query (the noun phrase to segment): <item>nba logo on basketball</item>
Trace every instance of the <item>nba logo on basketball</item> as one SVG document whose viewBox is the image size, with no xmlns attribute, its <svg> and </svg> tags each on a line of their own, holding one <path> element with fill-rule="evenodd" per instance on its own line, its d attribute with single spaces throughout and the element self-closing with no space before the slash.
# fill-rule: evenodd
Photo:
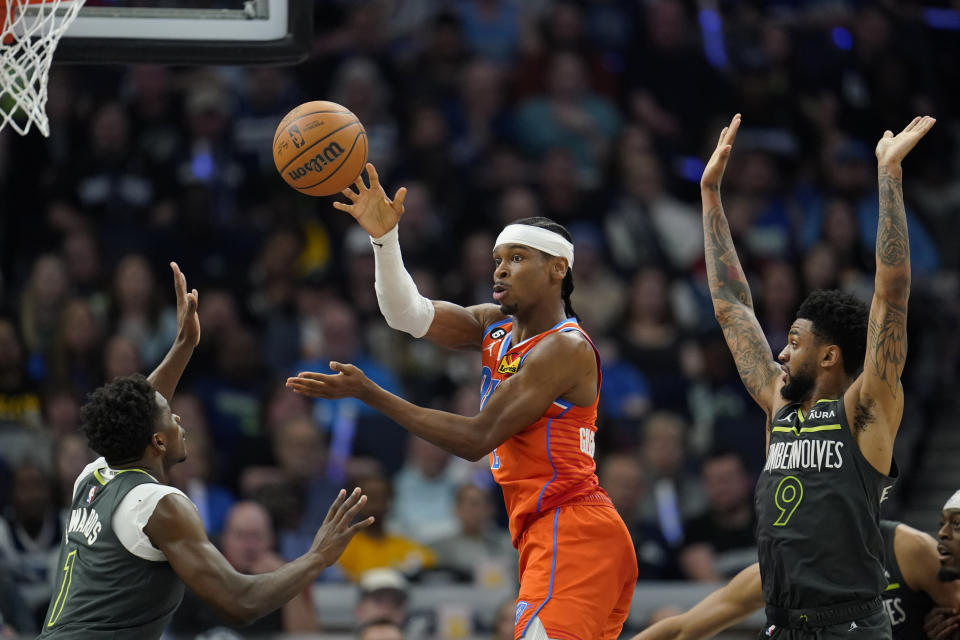
<svg viewBox="0 0 960 640">
<path fill-rule="evenodd" d="M 91 486 L 86 500 L 87 504 L 91 504 L 97 491 L 100 488 L 97 486 Z"/>
<path fill-rule="evenodd" d="M 302 147 L 304 143 L 304 138 L 298 126 L 294 125 L 290 127 L 289 132 L 290 137 L 296 148 Z"/>
</svg>

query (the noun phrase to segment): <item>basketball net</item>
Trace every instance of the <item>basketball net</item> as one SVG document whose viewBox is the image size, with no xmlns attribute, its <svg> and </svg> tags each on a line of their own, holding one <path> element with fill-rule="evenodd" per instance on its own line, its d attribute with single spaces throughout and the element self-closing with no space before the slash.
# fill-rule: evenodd
<svg viewBox="0 0 960 640">
<path fill-rule="evenodd" d="M 60 38 L 73 21 L 85 0 L 0 0 L 0 16 L 2 23 L 0 34 L 0 131 L 8 124 L 21 135 L 26 135 L 34 123 L 45 138 L 49 136 L 49 125 L 45 110 L 48 78 L 53 55 Z"/>
</svg>

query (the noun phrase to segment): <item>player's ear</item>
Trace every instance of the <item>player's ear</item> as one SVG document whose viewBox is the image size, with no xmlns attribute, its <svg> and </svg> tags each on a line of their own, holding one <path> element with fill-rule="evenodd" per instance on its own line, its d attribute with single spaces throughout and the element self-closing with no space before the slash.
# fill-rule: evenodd
<svg viewBox="0 0 960 640">
<path fill-rule="evenodd" d="M 553 258 L 552 263 L 551 276 L 562 280 L 566 275 L 568 268 L 566 259 L 562 258 Z"/>
<path fill-rule="evenodd" d="M 163 434 L 159 432 L 155 432 L 152 437 L 151 444 L 161 451 L 161 452 L 165 452 L 166 448 L 166 442 Z"/>
<path fill-rule="evenodd" d="M 827 345 L 824 349 L 821 358 L 821 366 L 827 368 L 839 365 L 841 358 L 841 353 L 839 347 L 836 345 Z"/>
</svg>

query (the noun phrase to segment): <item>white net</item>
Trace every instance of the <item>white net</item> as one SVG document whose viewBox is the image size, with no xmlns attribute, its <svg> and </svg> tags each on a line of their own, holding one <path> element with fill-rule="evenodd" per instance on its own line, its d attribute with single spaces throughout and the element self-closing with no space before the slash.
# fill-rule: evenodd
<svg viewBox="0 0 960 640">
<path fill-rule="evenodd" d="M 34 123 L 44 136 L 49 136 L 49 125 L 45 110 L 48 78 L 53 55 L 60 38 L 72 22 L 83 4 L 84 0 L 0 0 L 0 15 L 3 19 L 0 35 L 0 131 L 8 124 L 22 135 L 26 135 Z"/>
</svg>

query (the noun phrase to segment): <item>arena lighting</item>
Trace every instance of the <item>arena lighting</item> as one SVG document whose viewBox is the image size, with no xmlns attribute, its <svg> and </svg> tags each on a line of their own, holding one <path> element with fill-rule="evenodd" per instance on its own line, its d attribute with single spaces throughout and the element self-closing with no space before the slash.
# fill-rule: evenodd
<svg viewBox="0 0 960 640">
<path fill-rule="evenodd" d="M 837 48 L 846 51 L 852 50 L 853 45 L 853 37 L 850 31 L 844 27 L 838 26 L 831 29 L 831 37 L 834 44 Z"/>
<path fill-rule="evenodd" d="M 923 9 L 923 17 L 926 24 L 932 28 L 943 30 L 960 30 L 960 11 L 946 8 L 939 8 L 931 7 Z"/>
<path fill-rule="evenodd" d="M 728 67 L 728 58 L 725 48 L 722 19 L 717 11 L 713 9 L 701 9 L 699 13 L 699 21 L 702 33 L 704 52 L 709 63 L 715 68 L 721 69 Z"/>
</svg>

